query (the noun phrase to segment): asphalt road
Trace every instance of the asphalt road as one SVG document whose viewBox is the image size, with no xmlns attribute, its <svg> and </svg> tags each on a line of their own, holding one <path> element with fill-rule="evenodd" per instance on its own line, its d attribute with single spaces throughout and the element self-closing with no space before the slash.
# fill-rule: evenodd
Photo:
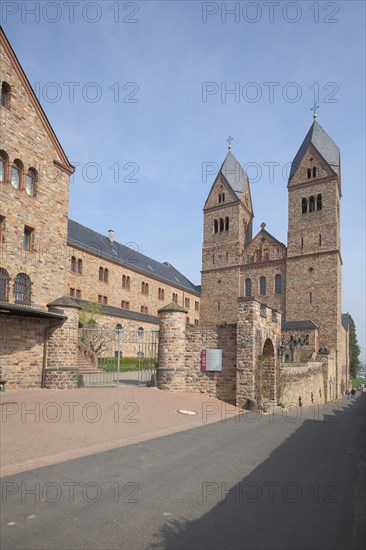
<svg viewBox="0 0 366 550">
<path fill-rule="evenodd" d="M 4 550 L 57 549 L 176 549 L 315 550 L 356 549 L 364 547 L 365 408 L 366 394 L 362 394 L 355 402 L 344 401 L 316 410 L 301 410 L 301 418 L 277 416 L 264 416 L 256 421 L 242 416 L 191 430 L 8 477 L 2 480 L 1 531 L 1 545 Z"/>
</svg>

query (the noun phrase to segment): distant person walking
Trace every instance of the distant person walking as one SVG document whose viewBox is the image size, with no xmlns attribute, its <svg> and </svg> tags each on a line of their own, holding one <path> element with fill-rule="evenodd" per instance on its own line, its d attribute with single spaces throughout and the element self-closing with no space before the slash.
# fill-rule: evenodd
<svg viewBox="0 0 366 550">
<path fill-rule="evenodd" d="M 355 398 L 356 391 L 355 388 L 352 388 L 351 393 L 351 400 L 354 400 Z"/>
<path fill-rule="evenodd" d="M 346 399 L 348 399 L 349 401 L 350 395 L 350 391 L 347 389 L 345 392 Z"/>
</svg>

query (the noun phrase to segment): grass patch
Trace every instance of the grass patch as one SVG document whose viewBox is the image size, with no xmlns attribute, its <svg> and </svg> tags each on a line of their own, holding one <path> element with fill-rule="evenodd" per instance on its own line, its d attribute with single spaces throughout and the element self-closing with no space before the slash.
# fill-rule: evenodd
<svg viewBox="0 0 366 550">
<path fill-rule="evenodd" d="M 113 357 L 104 357 L 99 359 L 99 368 L 106 372 L 117 372 L 118 368 L 118 363 L 117 358 Z M 120 363 L 120 372 L 133 372 L 138 370 L 138 358 L 134 357 L 122 357 Z"/>
<path fill-rule="evenodd" d="M 366 383 L 366 380 L 363 378 L 358 378 L 360 377 L 352 379 L 352 387 L 355 388 L 356 386 L 356 389 L 359 385 L 364 384 Z"/>
</svg>

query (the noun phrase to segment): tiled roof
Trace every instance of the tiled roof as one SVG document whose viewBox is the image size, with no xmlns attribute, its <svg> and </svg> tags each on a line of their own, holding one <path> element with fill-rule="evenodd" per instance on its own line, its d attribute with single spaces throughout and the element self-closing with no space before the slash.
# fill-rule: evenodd
<svg viewBox="0 0 366 550">
<path fill-rule="evenodd" d="M 152 324 L 159 324 L 159 317 L 140 313 L 131 311 L 116 307 L 112 306 L 105 305 L 101 305 L 101 313 L 104 314 L 122 318 L 126 319 L 144 322 Z M 81 307 L 88 302 L 84 300 L 74 299 Z"/>
<path fill-rule="evenodd" d="M 313 330 L 318 328 L 316 324 L 313 321 L 309 320 L 303 320 L 299 321 L 283 321 L 282 323 L 282 327 L 281 327 L 283 331 L 288 330 Z"/>
<path fill-rule="evenodd" d="M 149 275 L 174 286 L 194 293 L 199 294 L 200 290 L 180 272 L 167 262 L 161 263 L 148 257 L 133 249 L 116 241 L 111 242 L 108 237 L 84 226 L 79 223 L 69 219 L 68 224 L 68 244 L 76 246 L 104 258 L 118 263 L 123 266 L 131 268 L 139 272 Z"/>
<path fill-rule="evenodd" d="M 340 169 L 340 151 L 338 146 L 316 121 L 314 121 L 296 155 L 292 163 L 289 177 L 289 181 L 291 180 L 297 170 L 310 144 L 312 144 L 330 166 L 335 173 L 339 175 Z"/>
</svg>

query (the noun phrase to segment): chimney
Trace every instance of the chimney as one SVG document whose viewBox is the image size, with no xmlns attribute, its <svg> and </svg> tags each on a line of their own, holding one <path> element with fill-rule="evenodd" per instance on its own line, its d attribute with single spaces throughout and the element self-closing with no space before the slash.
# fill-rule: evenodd
<svg viewBox="0 0 366 550">
<path fill-rule="evenodd" d="M 114 241 L 114 230 L 110 229 L 109 231 L 108 229 L 108 238 L 111 243 L 115 242 Z"/>
</svg>

